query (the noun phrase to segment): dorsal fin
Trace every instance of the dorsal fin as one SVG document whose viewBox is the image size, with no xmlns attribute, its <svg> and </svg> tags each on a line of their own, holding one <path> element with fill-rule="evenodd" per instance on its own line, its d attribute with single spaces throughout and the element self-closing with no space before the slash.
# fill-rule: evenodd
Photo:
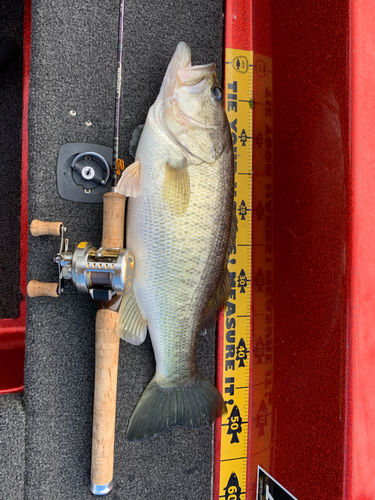
<svg viewBox="0 0 375 500">
<path fill-rule="evenodd" d="M 231 291 L 230 277 L 226 261 L 219 286 L 207 307 L 202 320 L 201 329 L 203 329 L 210 325 L 216 318 L 216 316 L 219 310 L 224 307 Z M 227 261 L 235 246 L 237 227 L 237 219 L 235 209 L 233 211 L 232 223 L 229 238 L 227 253 Z"/>
<path fill-rule="evenodd" d="M 233 210 L 233 215 L 231 227 L 231 231 L 230 231 L 228 247 L 227 252 L 227 258 L 229 258 L 229 256 L 232 252 L 235 246 L 236 235 L 238 228 L 238 223 L 235 208 Z"/>
<path fill-rule="evenodd" d="M 138 145 L 144 126 L 144 124 L 140 124 L 142 125 L 137 126 L 133 131 L 129 146 L 129 154 L 133 157 L 131 158 L 135 158 Z"/>
</svg>

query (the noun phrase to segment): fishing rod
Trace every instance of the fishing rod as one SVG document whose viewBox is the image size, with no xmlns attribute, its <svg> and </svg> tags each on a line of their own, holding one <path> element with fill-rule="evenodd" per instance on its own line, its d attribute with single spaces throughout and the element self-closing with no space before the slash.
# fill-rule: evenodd
<svg viewBox="0 0 375 500">
<path fill-rule="evenodd" d="M 116 188 L 117 183 L 119 176 L 124 168 L 124 164 L 123 161 L 118 162 L 119 144 L 120 121 L 121 101 L 122 72 L 123 50 L 124 24 L 124 8 L 125 0 L 121 0 L 119 10 L 118 44 L 117 53 L 117 76 L 115 102 L 115 112 L 114 129 L 113 150 L 112 173 L 111 177 L 112 179 L 112 188 Z"/>
<path fill-rule="evenodd" d="M 119 147 L 121 96 L 125 0 L 120 0 L 119 13 L 114 131 L 113 148 L 94 144 L 78 143 L 65 144 L 60 149 L 57 165 L 57 185 L 60 196 L 65 199 L 88 203 L 103 203 L 103 228 L 101 245 L 98 249 L 86 241 L 81 242 L 72 253 L 68 248 L 70 242 L 66 237 L 67 230 L 62 222 L 48 222 L 33 220 L 30 226 L 32 236 L 54 235 L 60 237 L 60 249 L 54 260 L 58 267 L 59 283 L 44 283 L 33 280 L 28 283 L 27 292 L 30 297 L 44 296 L 57 297 L 63 293 L 65 280 L 70 279 L 80 292 L 89 293 L 99 306 L 96 316 L 95 337 L 95 378 L 90 492 L 99 496 L 108 494 L 112 489 L 118 363 L 119 345 L 119 338 L 116 332 L 118 312 L 123 294 L 130 293 L 134 281 L 135 262 L 132 252 L 124 248 L 125 203 L 127 198 L 116 191 L 117 182 L 124 168 L 124 162 L 119 159 Z"/>
</svg>

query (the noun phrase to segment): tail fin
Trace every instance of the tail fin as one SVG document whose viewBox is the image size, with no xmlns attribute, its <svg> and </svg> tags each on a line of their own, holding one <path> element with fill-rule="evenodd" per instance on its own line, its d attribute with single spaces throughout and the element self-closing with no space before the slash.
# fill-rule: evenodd
<svg viewBox="0 0 375 500">
<path fill-rule="evenodd" d="M 225 404 L 219 392 L 204 375 L 198 372 L 197 378 L 182 386 L 176 386 L 169 388 L 160 387 L 154 379 L 149 384 L 142 395 L 131 417 L 127 433 L 127 440 L 134 441 L 154 437 L 171 427 L 179 425 L 192 428 L 202 427 L 211 424 L 223 413 L 227 411 Z"/>
</svg>

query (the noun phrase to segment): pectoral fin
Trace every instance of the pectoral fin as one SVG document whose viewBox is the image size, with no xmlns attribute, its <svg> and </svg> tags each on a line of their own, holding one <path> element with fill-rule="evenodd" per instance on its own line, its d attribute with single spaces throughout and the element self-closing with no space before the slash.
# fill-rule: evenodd
<svg viewBox="0 0 375 500">
<path fill-rule="evenodd" d="M 122 194 L 128 197 L 138 197 L 139 195 L 140 162 L 136 161 L 127 167 L 121 177 L 118 183 L 116 188 L 118 193 Z"/>
<path fill-rule="evenodd" d="M 124 295 L 120 308 L 117 326 L 117 333 L 119 337 L 131 344 L 136 345 L 142 344 L 146 337 L 147 333 L 147 322 L 143 317 L 134 296 L 132 295 Z"/>
<path fill-rule="evenodd" d="M 186 164 L 182 167 L 175 168 L 167 162 L 166 166 L 164 182 L 162 192 L 162 196 L 165 203 L 174 215 L 183 215 L 186 211 L 189 203 L 190 195 L 190 179 L 187 165 Z"/>
</svg>

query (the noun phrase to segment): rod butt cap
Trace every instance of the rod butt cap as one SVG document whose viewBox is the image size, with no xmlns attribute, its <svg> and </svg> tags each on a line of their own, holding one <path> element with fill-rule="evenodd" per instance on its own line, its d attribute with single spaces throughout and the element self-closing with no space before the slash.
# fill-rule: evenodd
<svg viewBox="0 0 375 500">
<path fill-rule="evenodd" d="M 97 485 L 91 482 L 90 490 L 94 495 L 98 496 L 102 496 L 106 495 L 111 492 L 113 485 L 112 481 L 111 481 L 107 484 L 101 485 Z"/>
</svg>

